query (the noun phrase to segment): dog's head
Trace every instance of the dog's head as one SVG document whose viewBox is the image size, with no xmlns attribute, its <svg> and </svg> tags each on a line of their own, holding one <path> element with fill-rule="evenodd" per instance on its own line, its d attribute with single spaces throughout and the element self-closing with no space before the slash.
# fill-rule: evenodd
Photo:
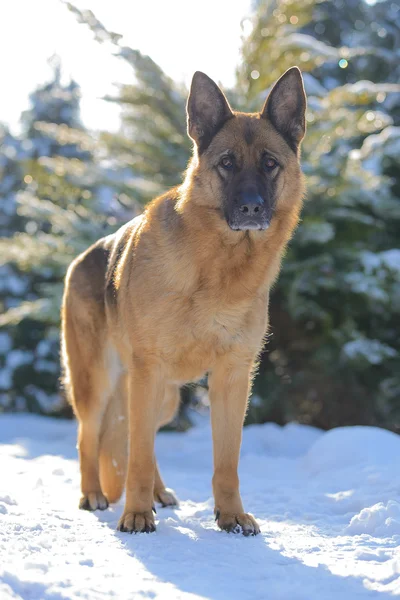
<svg viewBox="0 0 400 600">
<path fill-rule="evenodd" d="M 275 212 L 289 203 L 291 198 L 300 199 L 302 195 L 302 181 L 299 163 L 299 147 L 305 133 L 305 119 L 306 99 L 300 70 L 294 66 L 280 78 L 271 91 L 260 113 L 250 114 L 234 112 L 220 88 L 205 74 L 197 71 L 193 78 L 187 105 L 188 133 L 195 144 L 195 153 L 192 165 L 192 175 L 201 189 L 196 196 L 198 202 L 219 213 L 233 231 L 267 230 Z"/>
</svg>

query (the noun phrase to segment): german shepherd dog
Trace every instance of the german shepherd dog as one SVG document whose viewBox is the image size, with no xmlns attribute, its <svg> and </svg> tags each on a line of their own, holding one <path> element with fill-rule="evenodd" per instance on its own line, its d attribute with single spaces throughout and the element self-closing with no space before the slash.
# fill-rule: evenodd
<svg viewBox="0 0 400 600">
<path fill-rule="evenodd" d="M 154 501 L 170 506 L 177 505 L 177 498 L 161 479 L 154 452 L 156 430 L 172 420 L 179 404 L 179 387 L 208 373 L 213 443 L 214 472 L 212 480 L 216 521 L 221 529 L 255 536 L 261 530 L 253 516 L 244 511 L 239 491 L 238 466 L 243 423 L 254 369 L 267 330 L 269 291 L 278 274 L 284 250 L 297 224 L 302 203 L 304 185 L 299 162 L 299 146 L 304 135 L 306 100 L 300 70 L 293 66 L 276 82 L 260 113 L 248 114 L 233 111 L 220 88 L 201 71 L 194 74 L 187 104 L 188 133 L 195 146 L 182 184 L 151 202 L 142 214 L 111 235 L 100 240 L 73 261 L 67 273 L 62 311 L 62 356 L 66 389 L 79 423 L 78 445 L 81 471 L 81 509 L 102 510 L 118 500 L 126 486 L 126 502 L 117 528 L 125 533 L 155 531 Z"/>
</svg>

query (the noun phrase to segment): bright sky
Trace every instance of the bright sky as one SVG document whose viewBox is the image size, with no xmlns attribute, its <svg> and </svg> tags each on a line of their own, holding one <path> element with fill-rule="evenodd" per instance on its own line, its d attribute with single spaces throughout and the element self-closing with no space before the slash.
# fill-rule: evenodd
<svg viewBox="0 0 400 600">
<path fill-rule="evenodd" d="M 3 0 L 0 4 L 0 29 L 1 87 L 0 122 L 8 123 L 12 130 L 16 132 L 20 113 L 28 107 L 28 94 L 50 77 L 50 68 L 46 60 L 54 53 L 60 55 L 65 76 L 72 76 L 82 87 L 82 116 L 88 128 L 117 129 L 120 117 L 116 107 L 101 100 L 102 95 L 113 92 L 113 82 L 128 82 L 132 80 L 132 71 L 125 62 L 112 56 L 109 49 L 93 40 L 93 35 L 87 27 L 78 23 L 73 15 L 60 0 Z M 173 78 L 189 82 L 193 71 L 200 70 L 226 85 L 233 84 L 235 68 L 239 60 L 241 21 L 248 13 L 252 0 L 75 0 L 76 7 L 90 9 L 107 28 L 123 35 L 123 43 L 148 54 Z"/>
</svg>

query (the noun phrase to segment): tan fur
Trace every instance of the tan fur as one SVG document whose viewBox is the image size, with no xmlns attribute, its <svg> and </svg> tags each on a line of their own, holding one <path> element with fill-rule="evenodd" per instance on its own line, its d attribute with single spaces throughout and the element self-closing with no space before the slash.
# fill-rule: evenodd
<svg viewBox="0 0 400 600">
<path fill-rule="evenodd" d="M 268 295 L 278 273 L 282 256 L 298 220 L 302 202 L 303 184 L 298 158 L 274 127 L 259 116 L 235 113 L 235 117 L 218 133 L 210 146 L 199 158 L 196 153 L 190 163 L 183 184 L 149 204 L 144 213 L 114 235 L 101 240 L 73 262 L 67 274 L 62 313 L 63 329 L 63 361 L 69 395 L 79 422 L 79 449 L 82 478 L 82 508 L 103 508 L 120 497 L 126 476 L 126 505 L 118 528 L 124 531 L 150 531 L 154 530 L 153 499 L 174 503 L 159 474 L 154 454 L 154 440 L 157 429 L 173 417 L 178 405 L 180 385 L 209 373 L 211 412 L 214 448 L 214 469 L 213 486 L 218 524 L 229 531 L 241 524 L 243 532 L 258 533 L 258 527 L 252 516 L 245 513 L 240 498 L 237 472 L 242 428 L 253 371 L 267 329 Z M 283 166 L 277 185 L 277 201 L 270 227 L 265 231 L 232 231 L 227 225 L 221 211 L 221 180 L 213 166 L 225 149 L 233 147 L 245 165 L 252 166 L 262 148 L 268 148 Z M 251 120 L 255 141 L 250 144 L 245 141 L 245 130 Z M 126 453 L 129 434 L 129 461 Z"/>
</svg>

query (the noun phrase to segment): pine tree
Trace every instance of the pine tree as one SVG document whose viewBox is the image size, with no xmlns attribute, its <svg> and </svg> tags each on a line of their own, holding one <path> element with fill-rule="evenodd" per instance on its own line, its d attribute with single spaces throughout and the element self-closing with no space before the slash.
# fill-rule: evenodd
<svg viewBox="0 0 400 600">
<path fill-rule="evenodd" d="M 18 216 L 16 210 L 16 194 L 23 184 L 23 170 L 21 161 L 26 158 L 26 152 L 22 147 L 21 142 L 10 133 L 7 128 L 2 127 L 0 133 L 1 138 L 0 145 L 0 236 L 8 243 L 7 239 L 18 226 Z M 18 302 L 20 297 L 26 292 L 28 285 L 28 278 L 21 273 L 13 265 L 3 263 L 0 267 L 0 314 L 14 307 Z M 0 331 L 0 406 L 7 406 L 11 403 L 7 392 L 12 386 L 12 370 L 6 366 L 10 361 L 9 354 L 12 348 L 12 338 L 9 331 Z M 15 362 L 15 356 L 11 355 L 11 362 Z"/>
<path fill-rule="evenodd" d="M 2 295 L 1 301 L 6 311 L 0 319 L 4 352 L 0 399 L 3 408 L 26 409 L 36 412 L 53 413 L 64 410 L 64 404 L 58 392 L 59 368 L 59 312 L 65 272 L 71 260 L 93 242 L 116 226 L 116 219 L 105 212 L 105 197 L 99 199 L 99 167 L 95 162 L 93 153 L 96 142 L 84 129 L 79 118 L 79 88 L 75 82 L 62 83 L 60 66 L 54 60 L 54 76 L 50 82 L 38 88 L 31 96 L 31 108 L 22 115 L 23 132 L 20 139 L 14 140 L 18 159 L 13 167 L 16 173 L 12 190 L 12 212 L 7 225 L 8 234 L 14 232 L 13 237 L 0 239 L 0 257 L 4 282 L 18 282 L 17 293 L 11 298 L 7 289 Z"/>
</svg>

